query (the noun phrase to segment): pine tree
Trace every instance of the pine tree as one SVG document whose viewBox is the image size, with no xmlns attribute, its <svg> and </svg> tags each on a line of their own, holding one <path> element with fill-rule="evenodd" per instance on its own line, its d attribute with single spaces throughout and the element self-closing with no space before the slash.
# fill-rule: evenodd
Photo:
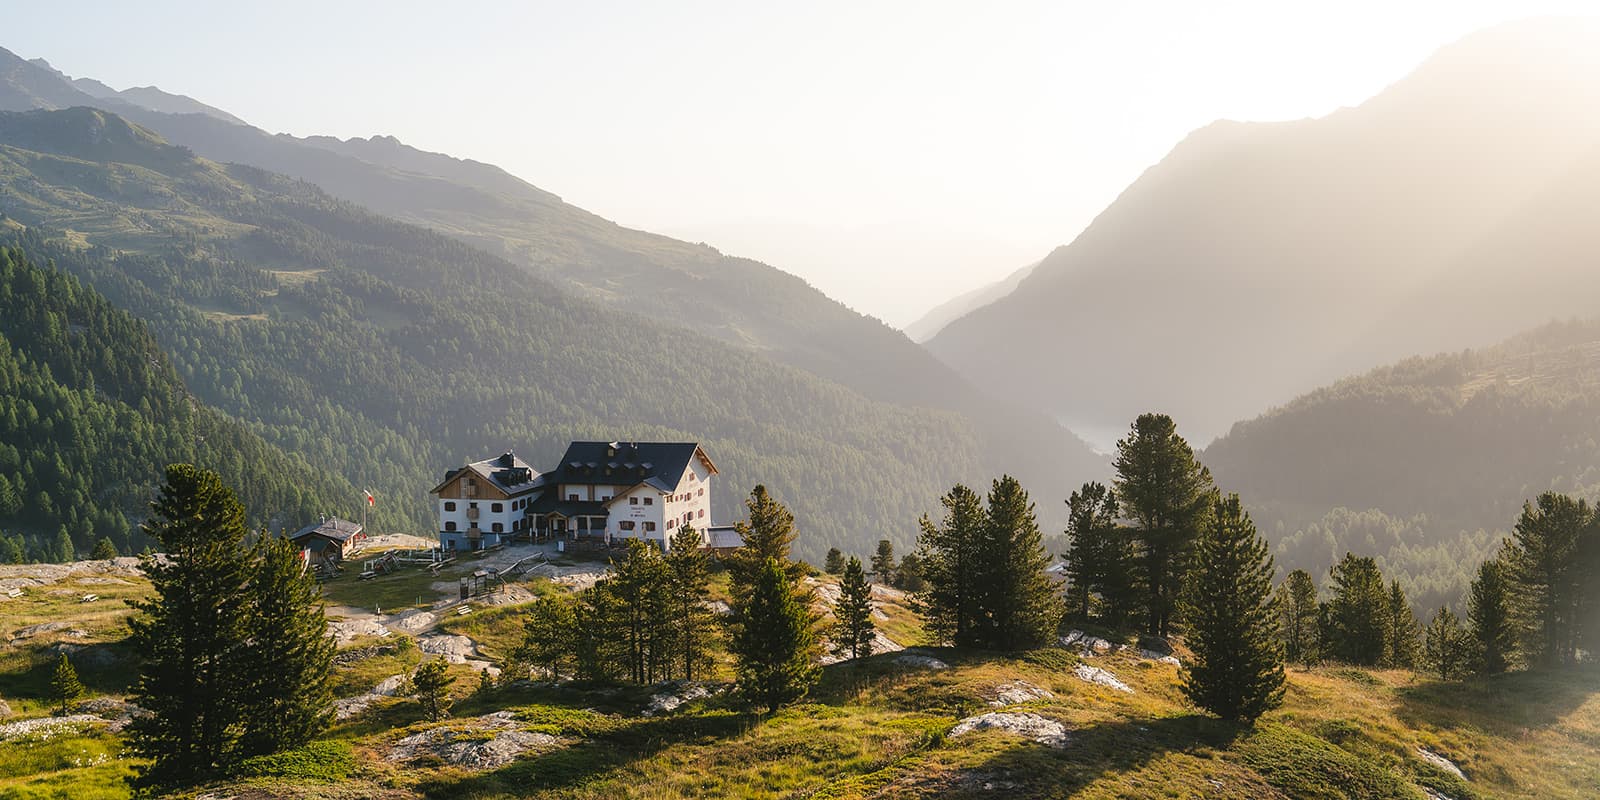
<svg viewBox="0 0 1600 800">
<path fill-rule="evenodd" d="M 829 574 L 837 575 L 842 574 L 845 566 L 845 559 L 841 551 L 836 547 L 831 547 L 826 554 L 824 571 Z"/>
<path fill-rule="evenodd" d="M 134 703 L 152 713 L 133 720 L 129 742 L 135 751 L 151 760 L 141 768 L 139 783 L 148 787 L 186 783 L 215 773 L 237 757 L 236 745 L 245 708 L 239 676 L 246 673 L 251 604 L 248 585 L 252 575 L 245 541 L 244 509 L 215 473 L 181 463 L 167 468 L 164 484 L 141 530 L 164 551 L 165 560 L 147 559 L 142 566 L 154 590 L 153 599 L 129 602 L 138 612 L 130 621 L 131 641 L 142 662 L 133 693 Z"/>
<path fill-rule="evenodd" d="M 925 587 L 924 571 L 921 558 L 917 552 L 913 551 L 904 557 L 895 571 L 895 579 L 893 585 L 897 588 L 907 592 L 915 593 L 923 591 Z"/>
<path fill-rule="evenodd" d="M 115 558 L 119 556 L 116 546 L 109 537 L 101 537 L 96 544 L 90 556 L 91 560 L 107 560 Z"/>
<path fill-rule="evenodd" d="M 254 562 L 255 574 L 251 586 L 250 637 L 243 671 L 238 677 L 246 693 L 244 703 L 244 728 L 239 745 L 244 755 L 266 754 L 305 745 L 326 728 L 333 715 L 332 669 L 335 646 L 328 633 L 320 588 L 306 569 L 299 549 L 287 539 L 263 533 L 256 547 Z"/>
<path fill-rule="evenodd" d="M 1535 504 L 1526 504 L 1506 551 L 1506 559 L 1516 588 L 1514 594 L 1523 640 L 1522 649 L 1533 664 L 1541 666 L 1563 666 L 1576 662 L 1584 594 L 1582 553 L 1586 537 L 1592 535 L 1596 524 L 1594 514 L 1584 501 L 1553 493 L 1539 495 Z"/>
<path fill-rule="evenodd" d="M 51 700 L 57 704 L 58 713 L 66 714 L 71 704 L 84 696 L 86 690 L 66 653 L 62 652 L 59 657 L 52 676 L 51 684 Z"/>
<path fill-rule="evenodd" d="M 1215 490 L 1210 472 L 1196 460 L 1190 446 L 1177 432 L 1172 418 L 1161 414 L 1143 414 L 1134 421 L 1129 436 L 1117 443 L 1115 491 L 1122 511 L 1134 524 L 1139 548 L 1140 572 L 1147 618 L 1147 633 L 1163 637 L 1171 635 L 1179 591 L 1182 587 L 1192 545 L 1208 511 L 1215 503 Z"/>
<path fill-rule="evenodd" d="M 674 537 L 665 559 L 667 616 L 672 633 L 674 656 L 685 680 L 694 680 L 697 674 L 709 668 L 712 660 L 711 649 L 716 623 L 707 605 L 710 598 L 710 555 L 699 546 L 701 539 L 699 533 L 686 524 Z"/>
<path fill-rule="evenodd" d="M 878 581 L 887 584 L 892 584 L 895 576 L 896 563 L 892 541 L 885 539 L 880 539 L 877 544 L 876 550 L 871 560 L 872 569 L 876 576 Z"/>
<path fill-rule="evenodd" d="M 938 640 L 952 642 L 958 646 L 974 646 L 979 612 L 978 593 L 979 567 L 978 550 L 988 523 L 987 514 L 978 495 L 965 485 L 956 485 L 940 499 L 946 513 L 938 525 L 924 515 L 920 520 L 919 548 L 927 587 L 919 598 L 929 630 Z"/>
<path fill-rule="evenodd" d="M 1374 559 L 1370 557 L 1358 557 L 1348 553 L 1330 572 L 1333 597 L 1328 605 L 1330 635 L 1325 640 L 1329 655 L 1347 663 L 1366 666 L 1375 666 L 1384 660 L 1388 643 L 1389 595 L 1385 588 L 1382 575 Z"/>
<path fill-rule="evenodd" d="M 1297 662 L 1308 666 L 1318 660 L 1319 644 L 1317 591 L 1309 572 L 1297 569 L 1290 573 L 1279 587 L 1276 594 L 1276 603 L 1280 619 L 1279 634 L 1285 648 L 1285 657 L 1288 662 Z"/>
<path fill-rule="evenodd" d="M 422 663 L 415 671 L 412 678 L 413 695 L 421 707 L 426 718 L 431 721 L 438 721 L 448 716 L 452 701 L 450 693 L 456 678 L 448 673 L 448 664 L 442 657 Z"/>
<path fill-rule="evenodd" d="M 1471 654 L 1470 634 L 1463 628 L 1457 616 L 1447 608 L 1440 607 L 1425 630 L 1424 645 L 1424 662 L 1426 666 L 1436 672 L 1442 680 L 1451 680 L 1462 676 L 1468 671 Z"/>
<path fill-rule="evenodd" d="M 1273 566 L 1266 545 L 1234 494 L 1216 502 L 1196 542 L 1194 569 L 1190 572 L 1183 596 L 1188 627 L 1187 642 L 1194 656 L 1183 668 L 1182 689 L 1191 702 L 1224 719 L 1251 721 L 1282 702 L 1285 677 L 1282 651 L 1277 640 L 1277 626 L 1271 599 Z"/>
<path fill-rule="evenodd" d="M 624 651 L 624 669 L 629 679 L 636 683 L 653 682 L 670 668 L 674 655 L 668 621 L 668 571 L 658 549 L 641 539 L 629 539 L 625 558 L 612 563 L 612 575 L 596 584 L 593 591 L 609 595 L 615 601 L 603 607 L 613 611 L 611 624 L 606 626 L 620 636 L 618 643 Z"/>
<path fill-rule="evenodd" d="M 76 549 L 66 526 L 62 525 L 58 530 L 55 547 L 56 557 L 61 563 L 76 561 Z"/>
<path fill-rule="evenodd" d="M 1135 601 L 1134 590 L 1133 556 L 1130 539 L 1117 525 L 1118 505 L 1115 493 L 1103 484 L 1090 481 L 1067 499 L 1069 513 L 1066 534 L 1070 548 L 1066 558 L 1069 595 L 1072 599 L 1073 611 L 1080 619 L 1090 619 L 1093 598 L 1099 596 L 1101 603 L 1101 619 L 1113 626 L 1120 626 Z"/>
<path fill-rule="evenodd" d="M 788 572 L 776 558 L 768 558 L 756 574 L 749 599 L 741 607 L 731 647 L 736 659 L 736 682 L 741 695 L 750 703 L 774 713 L 783 705 L 803 697 L 817 681 L 821 670 L 814 664 L 818 646 L 811 612 L 794 590 Z"/>
<path fill-rule="evenodd" d="M 1035 647 L 1053 640 L 1064 614 L 1060 597 L 1054 583 L 1044 571 L 1051 558 L 1043 546 L 1032 503 L 1018 481 L 1007 475 L 995 480 L 988 498 L 987 521 L 978 551 L 977 595 L 980 612 L 977 643 L 981 646 L 1004 650 L 1016 650 Z"/>
<path fill-rule="evenodd" d="M 546 672 L 551 679 L 558 679 L 564 667 L 572 663 L 580 634 L 575 613 L 575 603 L 568 595 L 551 595 L 539 599 L 534 605 L 525 624 L 523 640 L 515 656 L 518 662 Z"/>
<path fill-rule="evenodd" d="M 831 636 L 834 653 L 852 660 L 872 655 L 875 636 L 875 626 L 872 619 L 871 588 L 865 577 L 861 563 L 856 557 L 848 560 L 839 586 L 841 595 L 834 607 L 835 625 Z"/>
<path fill-rule="evenodd" d="M 745 502 L 749 520 L 736 523 L 735 528 L 745 543 L 726 561 L 735 597 L 746 595 L 767 559 L 778 560 L 793 581 L 798 581 L 805 570 L 804 565 L 791 561 L 791 551 L 795 537 L 794 516 L 786 507 L 771 496 L 764 485 L 757 485 Z"/>
<path fill-rule="evenodd" d="M 1418 664 L 1420 630 L 1405 593 L 1397 580 L 1391 582 L 1386 610 L 1385 633 L 1387 639 L 1384 651 L 1384 663 L 1392 667 L 1413 668 Z"/>
<path fill-rule="evenodd" d="M 1492 559 L 1481 564 L 1477 575 L 1470 585 L 1468 596 L 1468 618 L 1475 643 L 1477 669 L 1484 674 L 1497 674 L 1508 670 L 1510 655 L 1515 645 L 1516 633 L 1505 565 L 1500 559 Z"/>
<path fill-rule="evenodd" d="M 486 697 L 493 692 L 495 685 L 492 677 L 486 667 L 478 671 L 479 680 L 474 694 L 480 697 Z"/>
</svg>

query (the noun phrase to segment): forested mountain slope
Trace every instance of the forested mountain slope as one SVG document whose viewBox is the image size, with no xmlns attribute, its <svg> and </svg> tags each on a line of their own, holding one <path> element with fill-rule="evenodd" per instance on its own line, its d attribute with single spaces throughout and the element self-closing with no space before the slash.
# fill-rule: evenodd
<svg viewBox="0 0 1600 800">
<path fill-rule="evenodd" d="M 273 442 L 361 485 L 380 489 L 380 524 L 430 526 L 424 494 L 439 471 L 511 445 L 533 462 L 555 457 L 569 439 L 699 439 L 725 471 L 713 513 L 722 520 L 737 516 L 742 493 L 764 481 L 795 509 L 804 527 L 800 552 L 815 558 L 832 543 L 861 551 L 881 536 L 909 544 L 916 520 L 953 481 L 983 481 L 1010 465 L 1008 449 L 955 413 L 887 404 L 740 348 L 577 297 L 498 258 L 418 227 L 379 217 L 300 182 L 255 169 L 203 161 L 110 113 L 79 108 L 0 115 L 0 210 L 29 225 L 66 232 L 41 250 L 150 323 L 195 392 L 246 421 Z M 1045 432 L 1033 457 L 1057 460 L 1058 486 L 1074 485 L 1074 451 L 1050 444 Z"/>
<path fill-rule="evenodd" d="M 1155 409 L 1173 414 L 1201 443 L 1224 432 L 1227 425 L 1322 384 L 1394 359 L 1447 347 L 1484 346 L 1549 319 L 1587 312 L 1600 298 L 1600 270 L 1592 270 L 1593 221 L 1600 185 L 1573 172 L 1593 160 L 1600 142 L 1600 30 L 1581 20 L 1537 20 L 1490 29 L 1443 49 L 1409 76 L 1365 103 L 1317 119 L 1278 123 L 1219 122 L 1193 133 L 1137 180 L 1072 243 L 1051 253 L 1017 291 L 951 324 L 928 344 L 932 350 L 978 383 L 1005 380 L 1021 394 L 1039 398 L 1068 425 L 1115 430 L 1140 411 Z"/>
<path fill-rule="evenodd" d="M 333 498 L 349 499 L 356 491 L 341 476 L 320 471 L 270 445 L 236 421 L 195 401 L 144 325 L 65 272 L 38 266 L 23 251 L 0 247 L 0 559 L 23 557 L 46 560 L 69 558 L 63 538 L 83 557 L 100 537 L 109 536 L 124 553 L 135 552 L 146 544 L 133 528 L 140 521 L 168 463 L 189 462 L 219 471 L 239 491 L 253 525 L 274 529 L 295 528 L 335 508 Z M 0 225 L 14 235 L 14 223 Z"/>
<path fill-rule="evenodd" d="M 84 94 L 75 99 L 51 95 L 56 107 L 83 105 L 107 107 L 210 160 L 251 165 L 315 183 L 330 194 L 400 220 L 420 224 L 493 253 L 631 317 L 646 317 L 695 331 L 819 375 L 875 400 L 961 412 L 996 446 L 1020 455 L 1014 469 L 1036 484 L 1054 483 L 1064 475 L 1100 471 L 1100 460 L 1052 420 L 1005 391 L 982 392 L 900 332 L 853 311 L 786 272 L 752 260 L 726 256 L 714 248 L 626 228 L 574 206 L 491 165 L 418 150 L 389 137 L 357 139 L 271 135 L 205 105 L 205 113 L 172 114 L 170 103 L 132 107 L 141 100 L 125 91 L 107 101 Z M 43 74 L 28 75 L 33 83 L 46 83 L 53 70 L 23 61 Z"/>
<path fill-rule="evenodd" d="M 1317 390 L 1256 419 L 1240 423 L 1203 453 L 1219 483 L 1252 502 L 1264 531 L 1277 531 L 1279 565 L 1323 570 L 1348 550 L 1381 555 L 1393 568 L 1417 582 L 1413 597 L 1426 608 L 1432 596 L 1451 600 L 1465 585 L 1469 570 L 1496 548 L 1500 533 L 1511 530 L 1523 502 L 1548 489 L 1594 498 L 1600 487 L 1600 320 L 1552 324 L 1488 349 L 1411 359 Z"/>
</svg>

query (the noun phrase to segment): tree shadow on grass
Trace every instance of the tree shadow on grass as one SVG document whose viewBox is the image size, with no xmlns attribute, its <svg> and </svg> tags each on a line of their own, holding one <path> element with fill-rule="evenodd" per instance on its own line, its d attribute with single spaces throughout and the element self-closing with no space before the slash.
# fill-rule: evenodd
<svg viewBox="0 0 1600 800">
<path fill-rule="evenodd" d="M 1250 731 L 1248 727 L 1197 714 L 1183 716 L 1109 721 L 1069 730 L 1069 742 L 1061 749 L 1029 744 L 1008 748 L 978 766 L 968 768 L 965 775 L 1016 786 L 1015 796 L 1042 797 L 1072 797 L 1105 776 L 1138 770 L 1171 753 L 1187 753 L 1204 757 L 1232 746 L 1236 740 Z"/>
<path fill-rule="evenodd" d="M 1600 692 L 1600 667 L 1586 666 L 1565 670 L 1529 670 L 1454 682 L 1432 681 L 1398 689 L 1396 695 L 1401 703 L 1395 715 L 1412 727 L 1432 726 L 1447 728 L 1473 727 L 1501 736 L 1515 736 L 1528 729 L 1547 727 L 1558 722 Z"/>
<path fill-rule="evenodd" d="M 807 701 L 839 706 L 857 703 L 864 695 L 877 694 L 883 705 L 905 711 L 916 711 L 963 716 L 985 707 L 982 700 L 962 686 L 963 677 L 946 669 L 1006 662 L 1022 657 L 1016 654 L 948 647 L 919 647 L 908 650 L 878 654 L 861 659 L 839 662 L 825 667 L 820 681 L 807 696 Z M 945 667 L 929 667 L 923 658 L 944 662 Z"/>
</svg>

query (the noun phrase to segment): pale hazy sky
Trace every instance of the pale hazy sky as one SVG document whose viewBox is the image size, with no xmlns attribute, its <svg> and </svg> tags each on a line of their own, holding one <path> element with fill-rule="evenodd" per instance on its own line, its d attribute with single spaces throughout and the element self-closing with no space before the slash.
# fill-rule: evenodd
<svg viewBox="0 0 1600 800">
<path fill-rule="evenodd" d="M 1188 132 L 1215 119 L 1279 120 L 1319 115 L 1360 102 L 1404 75 L 1436 48 L 1478 28 L 1530 15 L 1596 13 L 1595 2 L 1472 0 L 1448 2 L 903 2 L 355 2 L 295 1 L 260 4 L 201 2 L 65 2 L 5 10 L 0 46 L 118 88 L 152 84 L 211 103 L 272 132 L 358 136 L 390 133 L 415 146 L 494 163 L 565 199 L 623 224 L 710 243 L 796 273 L 859 310 L 902 325 L 945 298 L 997 279 L 1068 241 L 1126 185 Z"/>
</svg>

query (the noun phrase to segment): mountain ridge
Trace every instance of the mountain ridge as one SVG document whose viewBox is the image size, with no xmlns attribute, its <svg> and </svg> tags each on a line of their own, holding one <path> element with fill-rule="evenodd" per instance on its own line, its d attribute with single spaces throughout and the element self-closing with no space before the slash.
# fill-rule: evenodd
<svg viewBox="0 0 1600 800">
<path fill-rule="evenodd" d="M 1173 413 L 1198 441 L 1209 441 L 1233 422 L 1323 383 L 1449 341 L 1499 338 L 1544 318 L 1579 312 L 1583 299 L 1600 295 L 1600 285 L 1543 303 L 1532 321 L 1520 308 L 1471 321 L 1445 311 L 1435 315 L 1440 337 L 1426 339 L 1392 325 L 1371 336 L 1407 297 L 1425 297 L 1430 281 L 1449 281 L 1486 231 L 1511 218 L 1600 144 L 1600 62 L 1586 45 L 1600 45 L 1600 26 L 1535 23 L 1497 28 L 1463 39 L 1365 103 L 1316 119 L 1269 123 L 1217 122 L 1194 131 L 1126 188 L 1075 240 L 1051 253 L 1017 291 L 950 324 L 927 346 L 979 384 L 1011 376 L 1070 426 L 1114 429 L 1133 414 L 1154 408 Z M 1096 347 L 1071 351 L 1059 370 L 1040 370 L 1036 365 L 1063 358 L 1051 349 L 1058 342 L 1101 340 L 1108 329 L 1121 333 Z M 1546 222 L 1570 233 L 1583 229 L 1582 215 L 1567 213 Z M 1479 84 L 1479 60 L 1500 65 L 1499 80 Z M 1077 391 L 1071 381 L 1080 374 L 1096 374 L 1096 392 Z M 1502 261 L 1494 269 L 1507 276 L 1523 265 Z M 1481 291 L 1479 308 L 1492 304 L 1494 291 Z M 1553 93 L 1522 91 L 1528 86 L 1549 84 Z M 1271 364 L 1271 369 L 1246 370 L 1242 364 Z M 1518 62 L 1503 61 L 1506 52 L 1521 52 Z"/>
</svg>

